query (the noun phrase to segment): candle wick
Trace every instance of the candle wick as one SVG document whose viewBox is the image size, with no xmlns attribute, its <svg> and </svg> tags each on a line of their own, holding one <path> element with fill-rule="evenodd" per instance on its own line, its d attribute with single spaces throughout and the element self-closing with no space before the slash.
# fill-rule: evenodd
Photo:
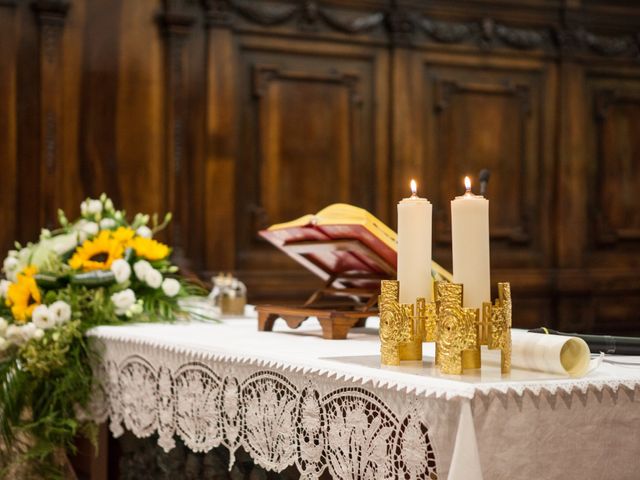
<svg viewBox="0 0 640 480">
<path fill-rule="evenodd" d="M 410 199 L 411 198 L 418 198 L 417 193 L 418 192 L 412 192 Z"/>
</svg>

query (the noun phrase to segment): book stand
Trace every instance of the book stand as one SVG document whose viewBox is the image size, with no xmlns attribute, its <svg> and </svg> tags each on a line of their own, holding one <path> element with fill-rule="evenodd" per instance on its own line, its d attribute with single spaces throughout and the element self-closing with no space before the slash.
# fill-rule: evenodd
<svg viewBox="0 0 640 480">
<path fill-rule="evenodd" d="M 290 328 L 297 328 L 308 318 L 317 317 L 321 325 L 324 339 L 345 339 L 351 327 L 364 326 L 367 318 L 378 315 L 377 303 L 380 290 L 380 281 L 388 279 L 394 279 L 396 275 L 395 267 L 357 239 L 341 240 L 312 241 L 294 242 L 276 246 L 313 273 L 325 280 L 324 286 L 313 293 L 302 307 L 267 305 L 257 306 L 258 316 L 258 330 L 263 331 L 272 331 L 275 320 L 282 318 Z M 326 264 L 317 259 L 328 254 L 340 258 L 353 255 L 360 263 L 371 267 L 368 271 L 347 269 L 336 273 L 330 271 Z M 348 304 L 319 304 L 320 300 L 343 298 L 351 299 Z"/>
</svg>

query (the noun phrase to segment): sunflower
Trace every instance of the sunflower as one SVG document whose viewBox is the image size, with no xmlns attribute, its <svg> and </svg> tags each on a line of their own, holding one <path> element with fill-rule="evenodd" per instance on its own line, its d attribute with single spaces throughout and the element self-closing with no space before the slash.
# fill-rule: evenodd
<svg viewBox="0 0 640 480">
<path fill-rule="evenodd" d="M 41 304 L 41 294 L 38 288 L 35 280 L 33 276 L 36 270 L 35 267 L 27 267 L 23 272 L 17 276 L 16 282 L 11 284 L 8 289 L 7 294 L 6 304 L 11 307 L 11 311 L 16 323 L 25 323 L 32 314 L 34 309 Z"/>
<path fill-rule="evenodd" d="M 112 233 L 113 238 L 120 242 L 124 244 L 130 241 L 134 237 L 135 233 L 131 228 L 127 227 L 121 227 L 120 227 Z"/>
<path fill-rule="evenodd" d="M 86 240 L 76 251 L 69 261 L 69 265 L 74 269 L 87 271 L 96 270 L 108 270 L 116 259 L 122 258 L 124 251 L 124 247 L 121 242 L 111 237 L 111 232 L 107 230 L 102 230 L 98 236 L 91 240 Z"/>
<path fill-rule="evenodd" d="M 170 251 L 169 247 L 152 239 L 136 236 L 128 242 L 127 246 L 134 249 L 137 256 L 152 261 L 160 260 L 165 258 L 169 255 Z"/>
</svg>

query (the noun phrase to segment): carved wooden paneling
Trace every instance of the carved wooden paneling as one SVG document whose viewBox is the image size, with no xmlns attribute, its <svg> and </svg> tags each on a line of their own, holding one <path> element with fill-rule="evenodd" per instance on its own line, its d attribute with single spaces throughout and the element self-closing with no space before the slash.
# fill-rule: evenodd
<svg viewBox="0 0 640 480">
<path fill-rule="evenodd" d="M 628 2 L 582 1 L 420 2 L 412 0 L 0 0 L 0 242 L 5 250 L 15 237 L 22 242 L 35 239 L 41 226 L 55 222 L 55 208 L 75 209 L 80 199 L 105 191 L 130 212 L 175 210 L 176 222 L 165 238 L 179 246 L 180 261 L 203 275 L 219 269 L 239 271 L 250 287 L 251 298 L 306 295 L 318 282 L 254 235 L 259 227 L 305 214 L 342 199 L 367 208 L 395 227 L 395 203 L 407 193 L 408 179 L 418 176 L 421 192 L 433 201 L 435 216 L 435 258 L 447 265 L 450 260 L 448 221 L 450 199 L 462 192 L 461 177 L 489 166 L 494 278 L 512 281 L 521 324 L 534 325 L 539 318 L 552 318 L 573 329 L 626 328 L 640 322 L 629 299 L 640 294 L 640 208 L 634 199 L 640 183 L 638 145 L 640 117 L 640 9 Z"/>
<path fill-rule="evenodd" d="M 612 89 L 598 90 L 595 94 L 595 113 L 597 128 L 597 145 L 593 195 L 594 199 L 593 209 L 596 215 L 595 239 L 598 246 L 612 245 L 621 242 L 635 242 L 640 248 L 640 202 L 638 198 L 640 187 L 640 81 L 636 89 L 627 91 Z"/>
<path fill-rule="evenodd" d="M 280 51 L 281 44 L 259 45 L 253 43 L 242 58 L 242 73 L 243 125 L 241 169 L 238 173 L 239 197 L 238 229 L 240 246 L 239 259 L 244 268 L 284 264 L 279 254 L 259 240 L 256 233 L 259 229 L 315 211 L 335 202 L 348 202 L 376 211 L 385 206 L 376 196 L 384 191 L 386 157 L 375 134 L 383 135 L 386 121 L 383 115 L 384 109 L 375 110 L 376 94 L 384 98 L 383 84 L 375 88 L 381 55 L 372 50 L 343 50 L 341 58 L 331 46 L 314 54 L 303 50 L 290 54 Z"/>
<path fill-rule="evenodd" d="M 464 192 L 462 178 L 468 174 L 476 183 L 474 190 L 478 193 L 477 173 L 485 167 L 492 172 L 487 196 L 491 203 L 490 217 L 492 248 L 492 266 L 502 268 L 512 268 L 519 264 L 533 266 L 549 265 L 551 259 L 548 247 L 549 224 L 546 209 L 549 201 L 548 192 L 544 187 L 550 183 L 541 176 L 546 168 L 548 149 L 551 141 L 543 127 L 548 115 L 545 99 L 545 71 L 538 69 L 525 69 L 507 65 L 479 68 L 475 66 L 445 65 L 427 60 L 424 66 L 423 75 L 426 158 L 420 175 L 427 186 L 427 195 L 434 200 L 434 238 L 438 252 L 448 259 L 450 242 L 450 200 Z"/>
</svg>

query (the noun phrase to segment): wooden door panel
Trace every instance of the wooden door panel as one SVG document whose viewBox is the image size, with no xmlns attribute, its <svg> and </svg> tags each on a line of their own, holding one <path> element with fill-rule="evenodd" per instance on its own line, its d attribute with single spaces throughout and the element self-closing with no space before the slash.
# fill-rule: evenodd
<svg viewBox="0 0 640 480">
<path fill-rule="evenodd" d="M 424 109 L 427 151 L 423 173 L 429 196 L 434 199 L 434 239 L 437 258 L 448 264 L 451 237 L 450 200 L 464 192 L 463 177 L 468 174 L 474 183 L 474 192 L 479 193 L 477 175 L 482 168 L 490 168 L 491 176 L 487 197 L 490 201 L 490 215 L 492 250 L 492 265 L 497 268 L 514 268 L 520 266 L 543 267 L 551 262 L 549 248 L 549 224 L 551 220 L 548 212 L 551 178 L 542 176 L 549 162 L 548 152 L 551 139 L 543 125 L 548 119 L 547 79 L 545 69 L 525 69 L 503 65 L 494 67 L 467 65 L 445 65 L 427 61 L 423 68 Z"/>
<path fill-rule="evenodd" d="M 385 144 L 377 141 L 377 133 L 382 138 L 387 123 L 384 105 L 379 109 L 377 102 L 385 99 L 384 85 L 379 83 L 381 64 L 380 55 L 373 49 L 340 49 L 339 54 L 330 47 L 320 48 L 316 44 L 313 51 L 282 51 L 276 42 L 271 48 L 263 43 L 258 47 L 242 48 L 240 61 L 243 79 L 240 84 L 242 113 L 238 187 L 238 264 L 240 269 L 255 271 L 270 268 L 295 268 L 288 259 L 257 236 L 257 231 L 271 224 L 290 220 L 308 213 L 314 213 L 332 203 L 345 202 L 357 205 L 381 215 L 379 196 L 385 192 L 387 154 Z"/>
<path fill-rule="evenodd" d="M 625 255 L 624 262 L 631 261 L 639 265 L 638 261 L 628 255 L 631 251 L 640 252 L 640 201 L 638 195 L 640 188 L 640 79 L 630 82 L 600 80 L 593 83 L 591 91 L 594 108 L 592 129 L 593 133 L 595 159 L 590 170 L 588 201 L 593 239 L 591 246 L 596 258 L 601 251 L 607 258 L 612 251 L 618 250 Z"/>
</svg>

